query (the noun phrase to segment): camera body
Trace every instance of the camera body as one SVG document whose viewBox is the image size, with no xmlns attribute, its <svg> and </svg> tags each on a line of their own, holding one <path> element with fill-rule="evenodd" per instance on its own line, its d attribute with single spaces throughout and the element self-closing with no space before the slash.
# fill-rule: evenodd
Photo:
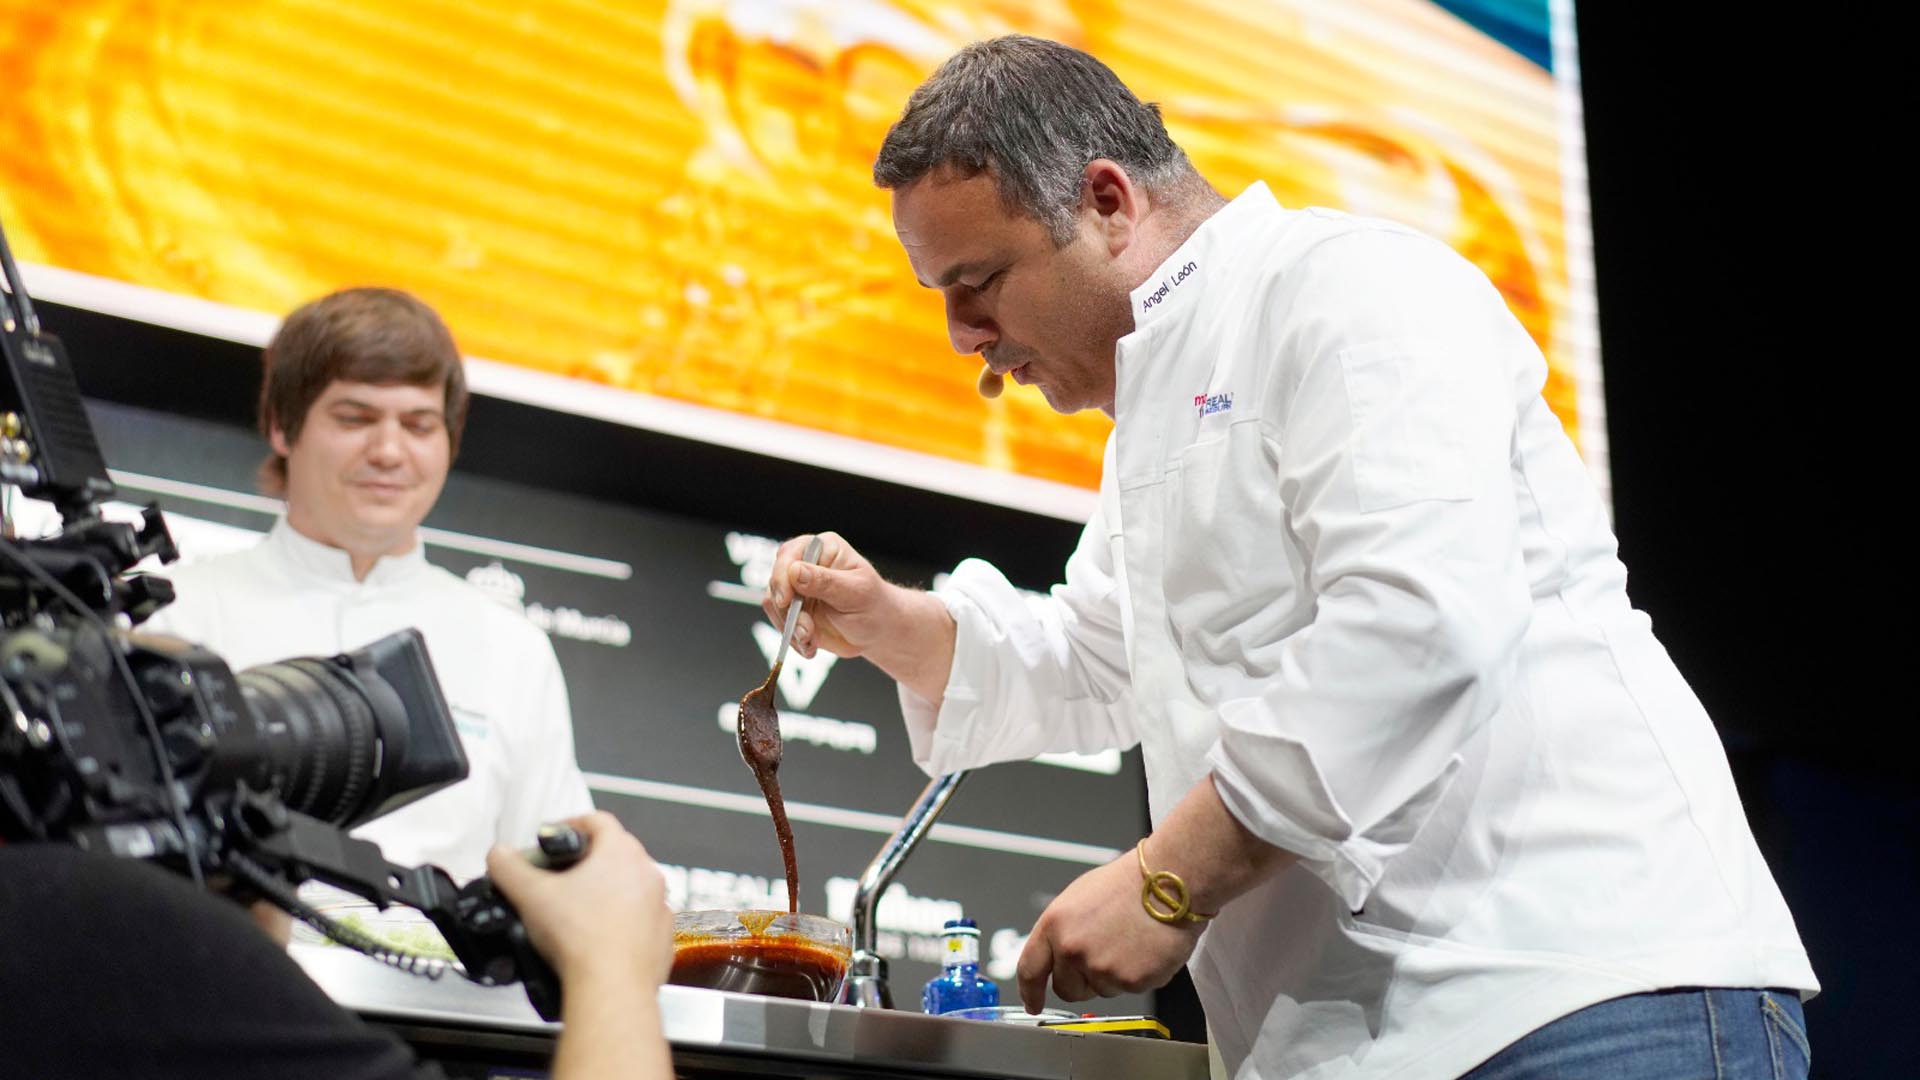
<svg viewBox="0 0 1920 1080">
<path fill-rule="evenodd" d="M 465 778 L 468 766 L 418 632 L 402 631 L 342 657 L 292 659 L 235 673 L 213 652 L 175 639 L 126 633 L 100 620 L 44 610 L 20 626 L 5 625 L 15 613 L 0 611 L 0 698 L 9 714 L 0 736 L 0 839 L 51 840 L 164 862 L 182 871 L 222 868 L 226 849 L 260 839 L 234 811 L 243 793 L 345 830 Z"/>
<path fill-rule="evenodd" d="M 558 1018 L 561 991 L 556 975 L 533 947 L 517 914 L 484 876 L 461 887 L 437 866 L 404 867 L 387 862 L 377 846 L 345 831 L 466 777 L 468 764 L 418 631 L 404 630 L 337 658 L 296 658 L 234 672 L 215 653 L 176 639 L 128 633 L 99 617 L 45 605 L 0 611 L 0 842 L 64 842 L 104 856 L 148 860 L 202 881 L 217 880 L 269 899 L 349 945 L 406 970 L 438 974 L 436 969 L 327 922 L 302 905 L 294 891 L 301 882 L 318 879 L 386 906 L 397 902 L 422 910 L 441 932 L 469 978 L 488 985 L 520 982 L 543 1018 Z M 560 869 L 584 855 L 576 836 L 563 829 L 541 835 L 541 864 Z M 34 556 L 33 544 L 0 541 L 0 558 L 18 565 Z"/>
</svg>

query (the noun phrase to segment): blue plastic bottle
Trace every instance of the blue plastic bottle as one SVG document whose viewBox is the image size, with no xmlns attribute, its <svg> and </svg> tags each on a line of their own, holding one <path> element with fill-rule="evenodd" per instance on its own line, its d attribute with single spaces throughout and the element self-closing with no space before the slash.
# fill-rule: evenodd
<svg viewBox="0 0 1920 1080">
<path fill-rule="evenodd" d="M 998 988 L 994 982 L 980 975 L 978 969 L 979 931 L 973 918 L 948 920 L 943 927 L 944 947 L 942 974 L 928 982 L 923 993 L 923 1011 L 930 1014 L 940 1014 L 962 1009 L 998 1006 L 999 1002 Z"/>
</svg>

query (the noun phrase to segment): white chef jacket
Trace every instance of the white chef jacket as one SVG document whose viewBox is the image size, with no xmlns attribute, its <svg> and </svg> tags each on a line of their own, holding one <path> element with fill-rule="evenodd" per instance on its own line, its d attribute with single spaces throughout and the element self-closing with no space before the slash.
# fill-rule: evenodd
<svg viewBox="0 0 1920 1080">
<path fill-rule="evenodd" d="M 142 627 L 200 643 L 218 653 L 235 670 L 298 656 L 330 656 L 355 649 L 409 626 L 420 629 L 470 763 L 468 778 L 356 829 L 352 835 L 378 843 L 388 860 L 406 865 L 433 863 L 461 882 L 484 873 L 485 852 L 496 842 L 523 848 L 534 843 L 538 825 L 589 811 L 592 803 L 576 761 L 567 692 L 552 646 L 542 631 L 454 575 L 427 562 L 420 544 L 404 555 L 379 558 L 363 581 L 355 581 L 348 553 L 301 535 L 282 518 L 259 545 L 167 571 L 179 598 Z"/>
<path fill-rule="evenodd" d="M 1441 243 L 1396 225 L 1320 210 L 1286 211 L 1258 184 L 1211 218 L 1132 295 L 1136 329 L 1117 343 L 1117 402 L 1096 511 L 1050 597 L 1021 596 L 987 563 L 963 562 L 940 595 L 957 621 L 956 655 L 940 709 L 901 688 L 915 758 L 932 773 L 1049 753 L 1141 744 L 1155 822 L 1208 774 L 1241 824 L 1301 860 L 1229 905 L 1205 931 L 1189 966 L 1223 1059 L 1238 1078 L 1441 1077 L 1462 1073 L 1529 1031 L 1581 1007 L 1624 994 L 1682 985 L 1818 988 L 1788 911 L 1751 836 L 1711 721 L 1625 594 L 1625 573 L 1602 504 L 1562 428 L 1541 397 L 1545 361 L 1484 275 Z"/>
</svg>

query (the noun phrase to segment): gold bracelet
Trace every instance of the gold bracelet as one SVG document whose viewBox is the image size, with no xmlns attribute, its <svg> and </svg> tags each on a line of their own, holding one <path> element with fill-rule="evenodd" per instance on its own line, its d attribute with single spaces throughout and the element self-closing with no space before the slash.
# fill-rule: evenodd
<svg viewBox="0 0 1920 1080">
<path fill-rule="evenodd" d="M 1141 897 L 1143 908 L 1151 918 L 1164 924 L 1173 925 L 1189 922 L 1203 922 L 1214 918 L 1218 913 L 1203 913 L 1192 910 L 1188 886 L 1180 876 L 1170 871 L 1150 871 L 1144 855 L 1144 838 L 1135 846 L 1139 866 L 1144 879 Z M 1155 901 L 1165 906 L 1157 907 Z"/>
</svg>

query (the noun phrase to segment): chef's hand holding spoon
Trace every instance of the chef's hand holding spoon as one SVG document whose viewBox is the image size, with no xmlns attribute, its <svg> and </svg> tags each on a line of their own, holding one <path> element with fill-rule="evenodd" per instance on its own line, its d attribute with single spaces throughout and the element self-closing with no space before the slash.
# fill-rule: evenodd
<svg viewBox="0 0 1920 1080">
<path fill-rule="evenodd" d="M 937 704 L 943 698 L 954 649 L 954 623 L 944 604 L 932 594 L 887 582 L 867 559 L 835 532 L 818 533 L 822 546 L 817 564 L 801 558 L 813 534 L 798 536 L 785 541 L 778 550 L 762 607 L 776 627 L 783 623 L 788 604 L 795 595 L 810 601 L 802 610 L 792 646 L 803 657 L 813 657 L 820 648 L 842 657 L 864 656 L 919 695 Z"/>
</svg>

